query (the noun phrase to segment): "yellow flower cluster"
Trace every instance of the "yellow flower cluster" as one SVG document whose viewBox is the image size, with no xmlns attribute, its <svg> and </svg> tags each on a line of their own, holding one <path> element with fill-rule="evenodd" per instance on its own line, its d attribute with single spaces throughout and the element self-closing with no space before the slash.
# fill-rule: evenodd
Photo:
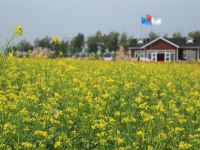
<svg viewBox="0 0 200 150">
<path fill-rule="evenodd" d="M 22 26 L 17 26 L 15 30 L 15 31 L 18 36 L 22 36 L 23 34 L 23 30 Z"/>
<path fill-rule="evenodd" d="M 179 148 L 182 150 L 185 150 L 191 148 L 193 146 L 191 144 L 185 143 L 181 141 L 179 144 Z"/>
<path fill-rule="evenodd" d="M 198 65 L 194 64 L 179 64 L 171 63 L 163 64 L 124 62 L 110 62 L 63 59 L 38 59 L 16 58 L 11 56 L 6 58 L 0 57 L 0 149 L 70 149 L 103 149 L 138 150 L 189 149 L 194 150 L 199 149 L 200 143 L 200 70 Z M 59 39 L 55 39 L 55 43 L 59 43 Z"/>
<path fill-rule="evenodd" d="M 61 43 L 61 39 L 58 37 L 54 37 L 53 39 L 52 37 L 52 42 L 57 45 Z"/>
</svg>

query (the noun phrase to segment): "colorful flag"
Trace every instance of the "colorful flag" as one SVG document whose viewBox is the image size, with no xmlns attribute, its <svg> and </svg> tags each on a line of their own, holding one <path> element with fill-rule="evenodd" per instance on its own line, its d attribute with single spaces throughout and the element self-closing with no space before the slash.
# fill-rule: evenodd
<svg viewBox="0 0 200 150">
<path fill-rule="evenodd" d="M 151 21 L 147 21 L 146 25 L 149 26 L 153 25 L 152 24 L 152 22 Z"/>
<path fill-rule="evenodd" d="M 161 25 L 162 23 L 162 19 L 160 18 L 158 18 L 156 22 L 156 25 Z"/>
<path fill-rule="evenodd" d="M 152 19 L 152 25 L 156 25 L 156 20 L 153 16 Z"/>
<path fill-rule="evenodd" d="M 150 15 L 146 15 L 146 18 L 148 22 L 151 22 L 152 20 L 152 16 Z"/>
<path fill-rule="evenodd" d="M 161 25 L 162 24 L 162 20 L 163 19 L 159 18 L 152 17 L 152 22 L 151 20 L 152 25 L 156 25 L 154 26 L 158 25 Z"/>
<path fill-rule="evenodd" d="M 141 24 L 145 25 L 147 21 L 145 17 L 141 17 Z"/>
<path fill-rule="evenodd" d="M 141 17 L 141 24 L 145 25 L 150 26 L 152 25 L 151 21 L 148 21 L 146 17 Z"/>
</svg>

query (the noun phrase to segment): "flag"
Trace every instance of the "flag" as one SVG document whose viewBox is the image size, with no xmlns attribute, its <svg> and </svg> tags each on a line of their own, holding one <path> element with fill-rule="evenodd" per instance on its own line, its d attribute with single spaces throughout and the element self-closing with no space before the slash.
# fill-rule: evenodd
<svg viewBox="0 0 200 150">
<path fill-rule="evenodd" d="M 141 17 L 141 24 L 149 26 L 152 25 L 151 21 L 148 21 L 146 17 Z"/>
<path fill-rule="evenodd" d="M 151 20 L 152 24 L 152 25 L 156 25 L 156 18 L 152 17 L 152 22 Z"/>
<path fill-rule="evenodd" d="M 151 22 L 152 20 L 152 16 L 150 15 L 146 15 L 146 18 L 148 22 Z"/>
<path fill-rule="evenodd" d="M 152 22 L 151 20 L 152 25 L 153 25 L 157 26 L 158 24 L 158 26 L 162 24 L 162 20 L 163 19 L 159 18 L 152 17 Z"/>
<path fill-rule="evenodd" d="M 145 25 L 147 21 L 145 17 L 141 17 L 141 24 Z"/>
<path fill-rule="evenodd" d="M 162 19 L 160 18 L 158 18 L 156 22 L 156 25 L 161 25 L 162 23 Z"/>
<path fill-rule="evenodd" d="M 146 23 L 147 26 L 151 26 L 152 24 L 151 20 L 150 23 L 148 20 Z"/>
</svg>

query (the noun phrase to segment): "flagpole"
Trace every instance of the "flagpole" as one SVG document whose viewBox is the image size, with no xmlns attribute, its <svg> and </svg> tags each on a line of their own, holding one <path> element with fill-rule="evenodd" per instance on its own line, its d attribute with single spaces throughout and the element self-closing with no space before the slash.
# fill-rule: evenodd
<svg viewBox="0 0 200 150">
<path fill-rule="evenodd" d="M 158 27 L 159 25 L 158 29 L 159 27 L 159 33 L 161 37 L 162 35 L 162 26 L 161 28 L 162 24 L 162 21 L 160 17 L 159 20 Z"/>
<path fill-rule="evenodd" d="M 142 36 L 142 24 L 140 24 L 140 38 L 139 36 L 140 40 Z"/>
<path fill-rule="evenodd" d="M 160 33 L 159 32 L 160 36 L 162 36 L 161 25 L 159 27 L 159 31 Z"/>
</svg>

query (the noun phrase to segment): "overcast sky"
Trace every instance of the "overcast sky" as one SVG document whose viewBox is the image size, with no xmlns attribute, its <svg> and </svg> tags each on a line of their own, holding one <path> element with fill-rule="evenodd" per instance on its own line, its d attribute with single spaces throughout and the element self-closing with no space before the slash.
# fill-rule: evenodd
<svg viewBox="0 0 200 150">
<path fill-rule="evenodd" d="M 181 32 L 185 34 L 190 31 L 200 29 L 200 0 L 0 0 L 0 43 L 2 44 L 8 36 L 9 37 L 11 32 L 16 25 L 22 25 L 24 29 L 24 34 L 23 38 L 33 41 L 38 37 L 51 36 L 58 36 L 62 38 L 68 37 L 68 38 L 73 36 L 80 32 L 84 33 L 86 36 L 94 34 L 100 29 L 103 33 L 108 33 L 112 31 L 125 32 L 136 37 L 145 36 L 148 31 L 152 31 L 171 34 L 173 32 Z M 140 17 L 146 14 L 150 14 L 162 18 L 163 22 L 162 26 L 159 28 L 150 28 L 146 29 L 140 25 Z"/>
</svg>

